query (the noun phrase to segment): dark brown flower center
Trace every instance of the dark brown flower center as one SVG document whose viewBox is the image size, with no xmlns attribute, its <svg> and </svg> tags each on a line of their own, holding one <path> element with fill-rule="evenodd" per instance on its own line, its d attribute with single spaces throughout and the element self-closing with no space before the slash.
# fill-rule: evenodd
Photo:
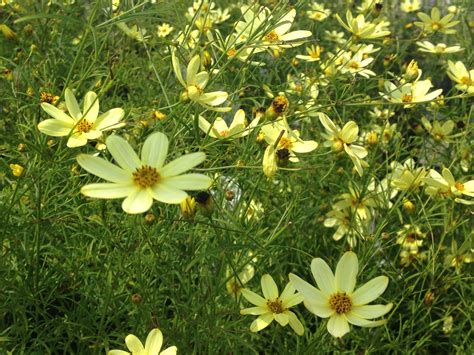
<svg viewBox="0 0 474 355">
<path fill-rule="evenodd" d="M 157 170 L 156 169 L 146 165 L 143 166 L 139 168 L 132 174 L 134 183 L 144 188 L 153 186 L 155 184 L 159 181 L 160 176 Z"/>
<path fill-rule="evenodd" d="M 337 314 L 344 314 L 350 312 L 352 308 L 352 301 L 350 297 L 344 292 L 339 292 L 330 296 L 329 303 L 331 308 L 335 310 Z"/>
<path fill-rule="evenodd" d="M 284 309 L 282 305 L 282 302 L 278 297 L 274 300 L 267 300 L 267 305 L 270 310 L 274 313 L 280 314 L 278 313 L 283 313 Z"/>
<path fill-rule="evenodd" d="M 93 124 L 89 122 L 85 119 L 82 119 L 76 126 L 77 131 L 81 133 L 86 133 L 90 131 L 93 125 Z"/>
</svg>

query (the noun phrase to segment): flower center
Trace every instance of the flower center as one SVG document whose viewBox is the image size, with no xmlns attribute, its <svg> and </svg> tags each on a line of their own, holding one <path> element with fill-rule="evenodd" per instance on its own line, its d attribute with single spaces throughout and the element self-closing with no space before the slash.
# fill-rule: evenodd
<svg viewBox="0 0 474 355">
<path fill-rule="evenodd" d="M 359 67 L 359 63 L 355 62 L 351 62 L 349 65 L 350 68 L 358 70 L 356 69 L 359 69 L 360 65 Z"/>
<path fill-rule="evenodd" d="M 89 132 L 93 125 L 93 124 L 89 122 L 85 119 L 82 119 L 76 126 L 76 130 L 81 133 L 85 133 Z"/>
<path fill-rule="evenodd" d="M 434 22 L 433 24 L 432 22 L 432 27 L 433 31 L 437 31 L 441 29 L 442 27 L 443 26 L 439 23 L 438 22 Z"/>
<path fill-rule="evenodd" d="M 335 138 L 334 140 L 333 138 L 332 150 L 335 152 L 340 152 L 344 150 L 344 142 L 343 140 L 339 138 Z"/>
<path fill-rule="evenodd" d="M 279 40 L 279 36 L 275 31 L 271 31 L 271 32 L 264 36 L 265 40 L 271 42 L 275 42 Z"/>
<path fill-rule="evenodd" d="M 403 94 L 402 101 L 403 102 L 407 103 L 412 102 L 413 98 L 413 96 L 409 94 L 405 94 L 404 96 Z"/>
<path fill-rule="evenodd" d="M 285 113 L 288 109 L 289 103 L 287 98 L 281 95 L 275 97 L 272 103 L 272 107 L 275 113 L 280 114 Z"/>
<path fill-rule="evenodd" d="M 237 54 L 237 50 L 235 48 L 231 48 L 227 51 L 227 55 L 230 57 L 232 57 L 236 55 Z"/>
<path fill-rule="evenodd" d="M 456 182 L 455 184 L 455 188 L 459 191 L 461 192 L 464 191 L 465 187 L 463 186 L 465 185 L 459 182 Z"/>
<path fill-rule="evenodd" d="M 462 84 L 470 86 L 473 85 L 474 81 L 469 78 L 470 77 L 465 76 L 461 78 L 460 81 Z"/>
<path fill-rule="evenodd" d="M 226 137 L 230 134 L 229 130 L 223 130 L 219 132 L 219 135 L 222 137 Z"/>
<path fill-rule="evenodd" d="M 337 314 L 343 314 L 348 313 L 351 311 L 352 307 L 352 301 L 350 297 L 344 292 L 339 292 L 330 296 L 329 303 L 331 308 L 335 310 Z"/>
<path fill-rule="evenodd" d="M 160 176 L 157 170 L 147 165 L 144 165 L 139 168 L 132 174 L 134 183 L 139 186 L 144 188 L 153 186 L 155 184 L 159 181 Z"/>
<path fill-rule="evenodd" d="M 283 313 L 284 310 L 282 304 L 282 302 L 278 297 L 274 300 L 267 300 L 267 307 L 274 313 L 278 313 L 276 314 Z"/>
<path fill-rule="evenodd" d="M 281 138 L 278 144 L 279 146 L 280 147 L 284 149 L 291 149 L 293 143 L 292 142 L 288 137 L 281 137 Z"/>
</svg>

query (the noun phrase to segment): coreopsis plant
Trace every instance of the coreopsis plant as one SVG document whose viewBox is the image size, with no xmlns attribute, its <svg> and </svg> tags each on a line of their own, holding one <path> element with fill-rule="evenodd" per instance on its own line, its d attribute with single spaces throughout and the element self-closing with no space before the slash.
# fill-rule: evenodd
<svg viewBox="0 0 474 355">
<path fill-rule="evenodd" d="M 142 147 L 140 159 L 128 142 L 119 136 L 114 135 L 107 137 L 106 144 L 108 149 L 118 166 L 96 156 L 81 154 L 77 157 L 77 161 L 81 167 L 90 173 L 110 182 L 106 183 L 95 183 L 86 185 L 81 188 L 81 192 L 88 197 L 104 199 L 110 199 L 125 198 L 122 204 L 123 211 L 132 214 L 143 213 L 151 208 L 154 199 L 164 203 L 173 204 L 179 204 L 189 195 L 184 191 L 203 190 L 209 188 L 213 180 L 205 175 L 193 173 L 187 174 L 182 174 L 205 161 L 206 154 L 199 152 L 184 155 L 165 165 L 166 157 L 168 153 L 168 138 L 162 132 L 155 132 L 147 137 Z"/>
<path fill-rule="evenodd" d="M 218 116 L 212 124 L 207 121 L 203 116 L 199 115 L 199 125 L 200 129 L 211 137 L 220 139 L 225 138 L 238 138 L 246 136 L 258 125 L 259 121 L 259 116 L 255 117 L 247 127 L 245 113 L 243 109 L 238 109 L 235 114 L 232 122 L 229 127 L 224 119 Z"/>
<path fill-rule="evenodd" d="M 296 58 L 309 62 L 313 62 L 318 61 L 322 58 L 320 58 L 321 52 L 321 47 L 318 45 L 312 45 L 306 48 L 307 55 L 296 55 Z"/>
<path fill-rule="evenodd" d="M 400 9 L 404 12 L 408 13 L 412 12 L 417 11 L 421 8 L 421 4 L 420 0 L 403 0 L 400 5 Z"/>
<path fill-rule="evenodd" d="M 334 274 L 326 262 L 320 258 L 313 259 L 311 265 L 311 271 L 318 287 L 317 288 L 294 274 L 289 274 L 290 281 L 303 298 L 305 307 L 312 313 L 321 318 L 329 318 L 327 329 L 332 336 L 340 338 L 350 331 L 349 323 L 361 327 L 374 327 L 386 324 L 387 320 L 372 320 L 388 313 L 392 309 L 393 303 L 382 305 L 368 305 L 384 292 L 388 285 L 388 278 L 383 276 L 376 277 L 359 288 L 355 289 L 357 275 L 359 267 L 357 255 L 352 252 L 346 252 L 338 263 Z"/>
<path fill-rule="evenodd" d="M 125 338 L 125 342 L 129 351 L 129 352 L 121 350 L 110 350 L 106 355 L 175 355 L 177 352 L 177 347 L 173 346 L 169 347 L 162 351 L 161 350 L 163 343 L 163 336 L 161 330 L 157 328 L 151 330 L 146 339 L 145 346 L 143 344 L 134 334 L 130 334 Z"/>
<path fill-rule="evenodd" d="M 244 298 L 255 306 L 250 308 L 246 308 L 239 311 L 243 315 L 256 315 L 259 317 L 253 321 L 250 327 L 251 332 L 257 332 L 269 326 L 274 320 L 284 327 L 289 324 L 296 334 L 303 335 L 304 331 L 303 326 L 294 312 L 289 309 L 304 301 L 300 294 L 296 292 L 292 284 L 288 283 L 280 295 L 277 285 L 269 274 L 264 274 L 261 279 L 261 285 L 263 297 L 245 288 L 241 291 Z"/>
<path fill-rule="evenodd" d="M 349 193 L 344 193 L 338 196 L 338 201 L 334 203 L 333 208 L 339 210 L 349 209 L 362 220 L 368 220 L 372 217 L 373 213 L 373 209 L 378 206 L 377 200 L 378 199 L 374 198 L 375 193 L 370 193 L 366 191 L 363 193 L 362 189 L 357 185 L 353 184 L 349 184 Z"/>
<path fill-rule="evenodd" d="M 185 77 L 183 77 L 181 70 L 180 62 L 177 56 L 176 51 L 172 51 L 172 61 L 173 69 L 178 80 L 185 89 L 181 96 L 183 100 L 190 100 L 197 103 L 206 108 L 214 111 L 223 112 L 231 111 L 231 107 L 217 107 L 226 101 L 228 97 L 228 93 L 224 91 L 216 91 L 207 93 L 204 91 L 209 80 L 209 73 L 205 71 L 199 71 L 201 66 L 201 58 L 199 54 L 192 57 L 187 67 Z"/>
<path fill-rule="evenodd" d="M 428 176 L 424 178 L 426 186 L 425 192 L 433 197 L 450 198 L 454 198 L 454 201 L 460 203 L 468 205 L 474 205 L 474 200 L 468 200 L 461 198 L 463 194 L 464 196 L 474 197 L 474 179 L 463 183 L 456 180 L 448 168 L 443 168 L 442 174 L 433 169 L 431 169 Z"/>
<path fill-rule="evenodd" d="M 363 236 L 364 230 L 364 226 L 366 222 L 359 218 L 357 214 L 352 213 L 348 207 L 343 209 L 334 209 L 327 213 L 323 225 L 327 228 L 336 228 L 336 230 L 332 236 L 333 240 L 338 241 L 346 236 L 348 242 L 351 247 L 352 248 L 356 246 L 358 237 Z"/>
<path fill-rule="evenodd" d="M 352 161 L 359 175 L 362 176 L 363 172 L 363 166 L 369 166 L 363 159 L 367 156 L 368 152 L 364 147 L 354 144 L 358 138 L 358 134 L 359 130 L 358 126 L 354 121 L 350 121 L 345 124 L 342 129 L 337 125 L 324 113 L 319 113 L 319 120 L 326 130 L 326 133 L 321 133 L 326 140 L 323 145 L 331 148 L 334 152 L 338 153 L 345 151 Z"/>
<path fill-rule="evenodd" d="M 390 31 L 384 29 L 380 26 L 376 24 L 370 22 L 366 20 L 363 14 L 359 14 L 358 16 L 354 18 L 350 10 L 347 10 L 346 15 L 346 19 L 347 23 L 345 23 L 337 13 L 336 18 L 339 22 L 346 30 L 350 32 L 355 39 L 376 39 L 382 37 L 390 35 Z"/>
<path fill-rule="evenodd" d="M 374 61 L 374 58 L 364 56 L 363 51 L 358 51 L 353 54 L 349 52 L 342 56 L 343 61 L 339 70 L 343 73 L 349 73 L 354 76 L 357 74 L 367 78 L 377 75 L 372 71 L 366 68 L 365 67 Z"/>
<path fill-rule="evenodd" d="M 324 8 L 324 5 L 316 2 L 311 3 L 311 9 L 307 11 L 306 12 L 306 16 L 310 19 L 316 21 L 322 21 L 326 19 L 331 13 L 331 10 L 329 9 Z"/>
<path fill-rule="evenodd" d="M 460 22 L 456 20 L 452 21 L 455 15 L 455 14 L 450 13 L 442 17 L 440 12 L 437 7 L 432 7 L 430 15 L 422 12 L 417 13 L 418 18 L 422 21 L 413 22 L 415 25 L 420 28 L 427 33 L 433 33 L 437 32 L 447 34 L 453 34 L 457 32 L 453 27 L 457 25 Z"/>
<path fill-rule="evenodd" d="M 455 62 L 451 61 L 448 61 L 448 68 L 447 73 L 450 78 L 456 83 L 455 88 L 461 91 L 465 91 L 470 94 L 474 93 L 474 69 L 468 70 L 464 64 L 460 61 Z"/>
<path fill-rule="evenodd" d="M 409 108 L 414 106 L 418 103 L 428 102 L 433 100 L 441 94 L 443 90 L 439 89 L 429 92 L 432 85 L 431 81 L 427 79 L 414 82 L 415 83 L 406 83 L 398 87 L 394 84 L 392 82 L 386 81 L 384 85 L 386 93 L 380 93 L 387 100 L 394 103 L 404 103 L 403 108 Z"/>
<path fill-rule="evenodd" d="M 428 132 L 434 139 L 435 141 L 449 143 L 456 136 L 451 134 L 455 126 L 455 122 L 451 120 L 447 120 L 441 124 L 438 120 L 431 122 L 424 116 L 420 119 L 423 125 Z"/>
<path fill-rule="evenodd" d="M 99 102 L 96 94 L 91 91 L 84 96 L 83 111 L 80 110 L 77 100 L 71 90 L 68 87 L 65 91 L 65 97 L 66 105 L 69 115 L 58 108 L 48 103 L 44 102 L 40 105 L 42 109 L 53 118 L 44 120 L 38 124 L 38 129 L 43 133 L 50 136 L 59 137 L 68 136 L 67 146 L 71 148 L 83 146 L 90 140 L 95 140 L 101 138 L 104 131 L 110 130 L 122 127 L 126 124 L 121 121 L 124 115 L 123 109 L 119 108 L 115 108 L 99 115 Z"/>
<path fill-rule="evenodd" d="M 465 50 L 458 45 L 448 47 L 447 45 L 443 43 L 439 43 L 435 45 L 432 43 L 428 41 L 419 41 L 415 43 L 419 46 L 419 51 L 422 52 L 430 53 L 439 55 L 456 53 Z"/>
<path fill-rule="evenodd" d="M 391 163 L 392 172 L 390 177 L 391 185 L 397 189 L 403 191 L 414 190 L 423 185 L 424 181 L 423 179 L 426 177 L 427 173 L 424 167 L 416 167 L 414 159 L 408 159 L 401 164 L 395 161 Z"/>
</svg>

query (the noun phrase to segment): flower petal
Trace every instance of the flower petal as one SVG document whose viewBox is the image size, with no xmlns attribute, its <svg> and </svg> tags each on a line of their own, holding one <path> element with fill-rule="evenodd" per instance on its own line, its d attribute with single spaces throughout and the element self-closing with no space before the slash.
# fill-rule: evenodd
<svg viewBox="0 0 474 355">
<path fill-rule="evenodd" d="M 345 319 L 346 317 L 347 321 L 354 325 L 361 327 L 374 327 L 383 325 L 387 323 L 387 320 L 382 320 L 372 321 L 358 317 L 358 316 L 352 313 L 348 313 L 350 314 L 345 314 Z"/>
<path fill-rule="evenodd" d="M 128 142 L 124 139 L 116 135 L 110 135 L 106 140 L 106 144 L 107 148 L 116 162 L 125 170 L 129 172 L 133 172 L 141 166 L 140 160 L 135 152 Z"/>
<path fill-rule="evenodd" d="M 163 343 L 163 338 L 162 333 L 158 328 L 154 328 L 156 329 L 151 330 L 146 339 L 145 346 L 145 350 L 148 354 L 152 355 L 153 354 L 159 354 L 160 351 Z"/>
<path fill-rule="evenodd" d="M 327 329 L 329 333 L 333 336 L 338 338 L 342 337 L 347 333 L 350 331 L 349 324 L 345 317 L 343 315 L 335 314 L 329 319 L 327 326 Z"/>
<path fill-rule="evenodd" d="M 246 300 L 255 305 L 259 307 L 263 307 L 266 308 L 266 300 L 262 297 L 254 292 L 249 290 L 245 288 L 244 288 L 240 291 L 242 291 L 242 295 Z"/>
<path fill-rule="evenodd" d="M 41 108 L 48 114 L 55 119 L 66 123 L 69 123 L 71 127 L 75 124 L 75 120 L 71 117 L 69 116 L 65 113 L 54 106 L 48 103 L 41 103 Z"/>
<path fill-rule="evenodd" d="M 177 348 L 176 346 L 173 346 L 169 347 L 161 352 L 159 355 L 176 355 L 177 353 Z"/>
<path fill-rule="evenodd" d="M 192 174 L 186 174 L 164 178 L 162 182 L 167 185 L 180 190 L 186 190 L 191 191 L 200 190 L 204 190 L 208 189 L 211 185 L 213 180 L 207 176 L 202 174 L 190 173 Z"/>
<path fill-rule="evenodd" d="M 192 85 L 195 84 L 195 80 L 196 74 L 197 74 L 201 64 L 201 60 L 199 54 L 197 54 L 192 58 L 188 64 L 186 74 L 186 81 L 188 85 Z"/>
<path fill-rule="evenodd" d="M 354 289 L 356 283 L 356 279 L 358 272 L 358 262 L 357 255 L 353 252 L 349 251 L 344 254 L 341 258 L 337 265 L 335 275 L 336 287 L 338 291 L 342 291 L 347 293 L 351 293 Z"/>
<path fill-rule="evenodd" d="M 65 99 L 67 108 L 70 115 L 76 120 L 78 120 L 82 118 L 82 113 L 80 109 L 77 101 L 72 91 L 68 87 L 65 91 Z"/>
<path fill-rule="evenodd" d="M 369 305 L 357 306 L 353 307 L 351 314 L 353 314 L 358 317 L 360 318 L 367 319 L 371 319 L 380 317 L 386 314 L 387 313 L 392 309 L 393 305 L 394 304 L 390 303 L 386 305 Z"/>
<path fill-rule="evenodd" d="M 306 153 L 310 152 L 314 150 L 318 147 L 318 143 L 313 140 L 308 140 L 310 141 L 297 141 L 292 144 L 291 150 L 297 153 Z"/>
<path fill-rule="evenodd" d="M 223 91 L 214 91 L 216 92 L 205 93 L 199 96 L 198 100 L 196 100 L 200 103 L 211 106 L 216 106 L 221 104 L 226 101 L 228 97 L 228 93 Z"/>
<path fill-rule="evenodd" d="M 86 93 L 84 100 L 84 111 L 83 113 L 85 118 L 90 122 L 94 122 L 97 118 L 99 110 L 99 102 L 96 93 L 90 91 Z"/>
<path fill-rule="evenodd" d="M 328 300 L 328 297 L 325 297 L 324 294 L 306 281 L 294 274 L 290 273 L 289 278 L 291 283 L 294 287 L 303 297 L 305 301 L 315 302 L 321 304 L 326 304 Z"/>
<path fill-rule="evenodd" d="M 283 313 L 278 313 L 274 314 L 274 319 L 282 326 L 286 326 L 288 324 L 289 320 L 289 318 L 287 314 Z"/>
<path fill-rule="evenodd" d="M 151 208 L 153 201 L 152 195 L 149 189 L 141 188 L 137 188 L 132 191 L 122 203 L 122 209 L 126 212 L 130 214 L 137 214 L 142 213 L 147 211 Z"/>
<path fill-rule="evenodd" d="M 131 194 L 136 188 L 133 184 L 129 183 L 119 183 L 121 184 L 113 183 L 98 183 L 94 184 L 90 184 L 86 185 L 81 188 L 81 193 L 89 197 L 95 198 L 108 199 L 123 198 Z"/>
<path fill-rule="evenodd" d="M 95 122 L 95 129 L 103 131 L 114 129 L 121 127 L 125 125 L 125 123 L 120 123 L 125 113 L 123 109 L 119 108 L 115 108 L 106 112 L 99 116 Z"/>
<path fill-rule="evenodd" d="M 354 306 L 363 305 L 371 302 L 380 296 L 385 290 L 387 288 L 389 279 L 385 276 L 380 276 L 371 280 L 359 288 L 351 295 L 353 304 Z"/>
<path fill-rule="evenodd" d="M 84 169 L 90 173 L 99 177 L 105 180 L 118 183 L 123 182 L 132 182 L 131 177 L 129 173 L 113 164 L 101 158 L 94 156 L 83 154 L 79 154 L 76 159 L 79 165 Z"/>
<path fill-rule="evenodd" d="M 126 344 L 129 350 L 133 353 L 138 353 L 144 350 L 143 344 L 141 342 L 135 335 L 131 334 L 129 334 L 125 339 Z"/>
<path fill-rule="evenodd" d="M 304 328 L 302 324 L 298 318 L 293 312 L 289 311 L 287 311 L 289 322 L 290 327 L 294 330 L 296 334 L 301 336 L 302 335 L 304 334 Z"/>
<path fill-rule="evenodd" d="M 269 312 L 268 308 L 264 307 L 260 307 L 256 306 L 258 307 L 253 307 L 242 309 L 240 310 L 240 314 L 243 315 L 259 315 L 264 314 Z"/>
<path fill-rule="evenodd" d="M 251 323 L 250 330 L 253 332 L 257 332 L 265 328 L 272 322 L 274 318 L 272 313 L 268 313 L 260 316 Z"/>
<path fill-rule="evenodd" d="M 304 302 L 304 306 L 312 313 L 321 318 L 326 318 L 330 317 L 335 314 L 335 310 L 330 307 L 328 302 L 325 304 L 317 303 L 310 300 L 305 300 Z"/>
<path fill-rule="evenodd" d="M 262 292 L 266 300 L 272 300 L 276 299 L 279 295 L 278 287 L 273 279 L 269 274 L 266 274 L 262 276 L 261 281 Z"/>
<path fill-rule="evenodd" d="M 109 355 L 130 355 L 130 353 L 126 351 L 120 350 L 111 350 L 106 354 Z"/>
<path fill-rule="evenodd" d="M 163 165 L 167 155 L 169 143 L 166 135 L 160 132 L 156 132 L 148 136 L 142 148 L 141 155 L 141 160 L 143 165 L 148 165 L 155 168 L 160 169 Z"/>
<path fill-rule="evenodd" d="M 178 175 L 191 169 L 200 164 L 204 161 L 206 157 L 205 153 L 199 152 L 187 154 L 180 157 L 174 160 L 163 167 L 160 171 L 160 175 L 164 177 L 169 177 Z"/>
<path fill-rule="evenodd" d="M 68 136 L 74 126 L 74 122 L 71 123 L 56 119 L 46 119 L 38 124 L 39 131 L 47 135 L 55 137 Z"/>
<path fill-rule="evenodd" d="M 335 284 L 335 279 L 334 275 L 332 271 L 328 265 L 323 259 L 319 258 L 312 259 L 311 267 L 312 273 L 320 290 L 324 293 L 330 295 L 336 291 Z"/>
<path fill-rule="evenodd" d="M 152 186 L 150 190 L 152 197 L 158 201 L 165 203 L 172 204 L 178 204 L 182 202 L 188 195 L 187 193 L 172 186 L 163 183 L 159 183 Z"/>
</svg>

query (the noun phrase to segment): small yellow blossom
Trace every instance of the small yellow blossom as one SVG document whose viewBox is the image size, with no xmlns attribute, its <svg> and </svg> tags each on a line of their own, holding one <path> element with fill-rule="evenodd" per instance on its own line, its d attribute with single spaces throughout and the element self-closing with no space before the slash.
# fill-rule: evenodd
<svg viewBox="0 0 474 355">
<path fill-rule="evenodd" d="M 24 167 L 18 164 L 10 164 L 9 166 L 12 172 L 12 173 L 15 177 L 19 177 L 23 174 L 24 168 Z"/>
</svg>

